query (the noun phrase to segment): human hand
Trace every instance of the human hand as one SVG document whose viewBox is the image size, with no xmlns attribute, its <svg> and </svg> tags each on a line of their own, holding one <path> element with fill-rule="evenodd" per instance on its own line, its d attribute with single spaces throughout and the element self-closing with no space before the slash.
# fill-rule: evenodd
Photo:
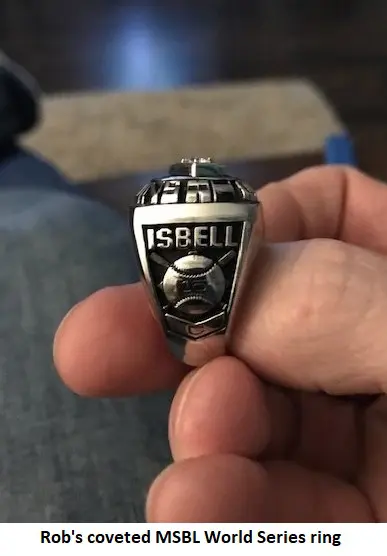
<svg viewBox="0 0 387 556">
<path fill-rule="evenodd" d="M 177 387 L 170 414 L 169 439 L 174 462 L 152 483 L 147 502 L 147 519 L 152 522 L 387 522 L 387 261 L 387 187 L 350 168 L 322 167 L 308 170 L 259 191 L 265 218 L 267 246 L 262 249 L 250 287 L 244 298 L 228 356 L 214 360 L 191 372 L 169 354 L 163 335 L 150 310 L 141 284 L 103 289 L 81 303 L 65 318 L 55 337 L 54 358 L 60 377 L 69 388 L 83 396 L 124 396 Z M 368 405 L 341 396 L 376 395 Z"/>
</svg>

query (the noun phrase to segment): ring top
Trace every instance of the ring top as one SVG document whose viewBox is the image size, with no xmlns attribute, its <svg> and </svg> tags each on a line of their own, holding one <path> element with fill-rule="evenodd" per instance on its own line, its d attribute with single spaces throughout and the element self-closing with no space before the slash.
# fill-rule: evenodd
<svg viewBox="0 0 387 556">
<path fill-rule="evenodd" d="M 258 203 L 254 190 L 245 182 L 228 174 L 222 165 L 214 163 L 211 158 L 195 157 L 183 159 L 178 163 L 172 165 L 167 176 L 153 179 L 143 187 L 137 196 L 137 206 L 172 204 L 203 203 Z"/>
</svg>

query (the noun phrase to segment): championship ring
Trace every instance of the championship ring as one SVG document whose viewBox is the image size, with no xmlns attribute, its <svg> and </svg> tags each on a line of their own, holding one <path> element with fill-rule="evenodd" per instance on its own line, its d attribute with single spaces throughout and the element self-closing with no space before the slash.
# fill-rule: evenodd
<svg viewBox="0 0 387 556">
<path fill-rule="evenodd" d="M 160 322 L 174 354 L 189 365 L 198 366 L 215 357 L 226 353 L 228 335 L 231 328 L 236 306 L 246 285 L 250 265 L 262 236 L 262 222 L 260 205 L 253 189 L 242 180 L 227 174 L 224 168 L 205 158 L 184 159 L 171 167 L 167 176 L 153 179 L 143 187 L 137 196 L 137 202 L 132 212 L 132 224 L 139 262 L 154 313 Z"/>
</svg>

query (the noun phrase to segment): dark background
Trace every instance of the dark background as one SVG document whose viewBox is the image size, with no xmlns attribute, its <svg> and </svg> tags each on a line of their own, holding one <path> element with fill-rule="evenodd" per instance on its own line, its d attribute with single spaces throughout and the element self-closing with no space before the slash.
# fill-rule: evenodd
<svg viewBox="0 0 387 556">
<path fill-rule="evenodd" d="M 275 76 L 300 76 L 310 78 L 322 89 L 354 136 L 357 142 L 379 146 L 379 157 L 387 158 L 384 148 L 387 142 L 387 0 L 113 0 L 0 0 L 0 47 L 35 75 L 46 92 L 99 88 L 160 89 L 184 85 Z"/>
</svg>

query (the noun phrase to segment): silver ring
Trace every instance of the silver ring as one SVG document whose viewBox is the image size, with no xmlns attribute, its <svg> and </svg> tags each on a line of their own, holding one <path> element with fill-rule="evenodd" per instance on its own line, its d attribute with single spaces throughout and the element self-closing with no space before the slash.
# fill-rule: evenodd
<svg viewBox="0 0 387 556">
<path fill-rule="evenodd" d="M 242 180 L 228 175 L 223 167 L 206 158 L 190 158 L 171 166 L 168 176 L 153 179 L 138 192 L 136 205 L 132 211 L 131 220 L 142 275 L 150 296 L 151 306 L 163 329 L 173 353 L 188 365 L 199 366 L 227 351 L 227 342 L 235 315 L 235 310 L 244 288 L 251 264 L 263 234 L 263 226 L 260 205 L 252 188 Z"/>
</svg>

